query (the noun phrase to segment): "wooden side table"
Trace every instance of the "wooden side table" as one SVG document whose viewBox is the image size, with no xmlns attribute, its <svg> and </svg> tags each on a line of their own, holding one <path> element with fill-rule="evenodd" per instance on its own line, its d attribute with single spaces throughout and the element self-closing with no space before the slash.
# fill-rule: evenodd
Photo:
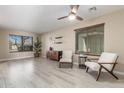
<svg viewBox="0 0 124 93">
<path fill-rule="evenodd" d="M 62 51 L 48 51 L 47 54 L 47 58 L 51 59 L 52 60 L 59 61 L 60 59 L 61 54 L 62 56 Z"/>
</svg>

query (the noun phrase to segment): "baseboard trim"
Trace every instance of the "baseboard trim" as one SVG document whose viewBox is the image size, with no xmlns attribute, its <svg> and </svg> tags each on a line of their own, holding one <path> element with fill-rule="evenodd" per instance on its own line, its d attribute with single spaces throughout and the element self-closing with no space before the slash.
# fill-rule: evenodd
<svg viewBox="0 0 124 93">
<path fill-rule="evenodd" d="M 42 58 L 48 58 L 46 56 L 42 56 Z"/>
<path fill-rule="evenodd" d="M 124 72 L 114 71 L 116 73 L 122 75 L 124 75 Z"/>
<path fill-rule="evenodd" d="M 74 65 L 79 65 L 79 63 L 77 62 L 73 62 Z"/>
<path fill-rule="evenodd" d="M 0 62 L 7 61 L 15 60 L 28 58 L 33 58 L 35 56 L 25 56 L 27 57 L 23 57 L 11 58 L 0 59 Z"/>
</svg>

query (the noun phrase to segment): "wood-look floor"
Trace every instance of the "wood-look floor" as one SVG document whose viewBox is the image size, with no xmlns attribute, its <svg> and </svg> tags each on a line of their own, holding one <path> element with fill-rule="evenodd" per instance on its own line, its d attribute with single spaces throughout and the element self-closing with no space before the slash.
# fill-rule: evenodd
<svg viewBox="0 0 124 93">
<path fill-rule="evenodd" d="M 0 63 L 0 87 L 2 88 L 6 87 L 4 88 L 65 88 L 84 87 L 124 87 L 124 76 L 122 75 L 116 74 L 118 75 L 120 79 L 118 80 L 116 80 L 108 74 L 106 73 L 101 74 L 100 78 L 98 82 L 95 81 L 96 75 L 98 73 L 94 72 L 91 72 L 90 70 L 89 74 L 84 72 L 86 71 L 83 69 L 79 69 L 76 65 L 72 68 L 74 69 L 68 68 L 58 68 L 58 62 L 53 61 L 45 59 L 37 59 L 31 58 L 29 59 L 17 60 L 5 62 Z"/>
</svg>

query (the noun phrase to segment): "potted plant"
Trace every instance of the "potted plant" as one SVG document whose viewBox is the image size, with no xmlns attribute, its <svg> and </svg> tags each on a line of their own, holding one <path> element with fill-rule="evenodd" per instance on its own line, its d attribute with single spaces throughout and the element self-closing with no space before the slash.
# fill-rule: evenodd
<svg viewBox="0 0 124 93">
<path fill-rule="evenodd" d="M 37 36 L 36 42 L 35 40 L 33 48 L 34 48 L 34 57 L 40 57 L 41 51 L 41 46 L 42 48 L 41 43 L 41 42 Z"/>
</svg>

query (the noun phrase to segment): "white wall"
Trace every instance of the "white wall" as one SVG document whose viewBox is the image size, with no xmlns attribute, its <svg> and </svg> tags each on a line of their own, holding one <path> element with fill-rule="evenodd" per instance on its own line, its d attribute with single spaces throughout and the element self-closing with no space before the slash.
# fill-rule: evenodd
<svg viewBox="0 0 124 93">
<path fill-rule="evenodd" d="M 37 35 L 34 33 L 30 33 L 22 31 L 16 31 L 10 30 L 0 29 L 0 61 L 9 60 L 14 59 L 25 58 L 29 57 L 33 57 L 33 52 L 18 52 L 10 53 L 9 50 L 9 34 L 19 35 L 28 36 L 33 36 L 34 40 L 35 39 Z"/>
<path fill-rule="evenodd" d="M 42 44 L 43 48 L 42 46 L 42 52 L 44 56 L 46 55 L 46 51 L 48 50 L 50 46 L 55 48 L 53 49 L 56 50 L 71 50 L 75 51 L 75 40 L 74 36 L 75 38 L 75 33 L 71 31 L 71 29 L 62 30 L 64 29 L 61 30 L 52 32 L 43 34 L 42 37 Z M 58 36 L 62 36 L 63 38 L 60 40 L 64 43 L 60 44 L 53 44 L 50 39 L 52 36 L 54 38 Z"/>
<path fill-rule="evenodd" d="M 54 46 L 54 48 L 59 50 L 63 50 L 67 49 L 75 51 L 75 34 L 74 29 L 86 27 L 93 25 L 104 23 L 105 23 L 104 32 L 105 37 L 104 38 L 104 51 L 115 52 L 119 54 L 119 61 L 121 66 L 124 65 L 124 40 L 123 42 L 124 38 L 124 10 L 120 10 L 122 11 L 119 11 L 106 15 L 93 19 L 92 19 L 85 21 L 85 20 L 79 23 L 80 24 L 76 24 L 73 26 L 64 28 L 54 31 L 49 32 L 47 33 L 43 33 L 42 36 L 42 49 L 43 47 L 42 51 L 43 49 L 42 53 L 44 57 L 46 54 L 46 52 L 50 46 Z M 49 41 L 49 37 L 54 37 L 57 36 L 63 36 L 63 44 L 61 45 L 56 46 L 51 44 Z"/>
</svg>

